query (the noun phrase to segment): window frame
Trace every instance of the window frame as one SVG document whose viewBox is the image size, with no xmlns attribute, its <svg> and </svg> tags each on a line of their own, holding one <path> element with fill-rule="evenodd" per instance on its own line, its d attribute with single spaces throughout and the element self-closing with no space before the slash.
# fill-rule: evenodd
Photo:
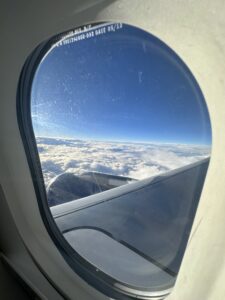
<svg viewBox="0 0 225 300">
<path fill-rule="evenodd" d="M 111 277 L 100 270 L 96 270 L 96 268 L 75 251 L 65 239 L 56 224 L 48 204 L 43 174 L 34 132 L 33 130 L 31 112 L 31 96 L 32 84 L 37 68 L 43 59 L 55 44 L 68 34 L 72 30 L 82 28 L 87 25 L 95 26 L 110 23 L 107 21 L 103 22 L 95 22 L 82 25 L 63 32 L 54 36 L 39 44 L 29 56 L 26 61 L 21 72 L 17 92 L 16 108 L 17 110 L 17 120 L 30 171 L 41 217 L 47 231 L 50 237 L 62 256 L 70 267 L 83 279 L 89 284 L 107 296 L 122 300 L 138 298 L 143 299 L 162 299 L 169 295 L 173 289 L 174 285 L 165 290 L 148 292 L 140 291 L 131 288 L 125 285 L 123 286 Z M 191 76 L 196 86 L 202 95 L 202 92 L 197 81 L 192 73 L 184 62 L 172 49 L 161 40 L 152 34 L 147 32 L 153 37 L 162 44 L 164 44 L 171 53 L 176 55 L 182 65 Z"/>
</svg>

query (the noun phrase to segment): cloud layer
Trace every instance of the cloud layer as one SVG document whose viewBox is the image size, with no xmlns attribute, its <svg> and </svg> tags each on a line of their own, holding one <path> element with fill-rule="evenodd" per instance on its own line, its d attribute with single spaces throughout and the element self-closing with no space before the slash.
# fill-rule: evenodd
<svg viewBox="0 0 225 300">
<path fill-rule="evenodd" d="M 92 171 L 110 174 L 130 177 L 136 179 L 143 179 L 189 164 L 209 156 L 210 152 L 210 147 L 194 145 L 143 143 L 126 143 L 118 142 L 90 141 L 56 138 L 37 137 L 37 144 L 46 186 L 56 176 L 64 172 L 71 172 L 77 175 Z"/>
</svg>

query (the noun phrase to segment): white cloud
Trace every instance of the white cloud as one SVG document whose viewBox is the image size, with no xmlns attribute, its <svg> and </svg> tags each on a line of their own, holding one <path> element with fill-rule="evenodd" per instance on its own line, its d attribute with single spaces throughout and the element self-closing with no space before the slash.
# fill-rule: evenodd
<svg viewBox="0 0 225 300">
<path fill-rule="evenodd" d="M 210 148 L 196 145 L 164 144 L 126 143 L 115 142 L 72 140 L 73 139 L 50 138 L 38 137 L 37 142 L 41 163 L 46 185 L 50 182 L 51 179 L 63 172 L 71 172 L 78 176 L 85 172 L 93 171 L 111 174 L 115 175 L 126 176 L 137 179 L 141 179 L 153 176 L 166 171 L 178 168 L 209 156 Z"/>
</svg>

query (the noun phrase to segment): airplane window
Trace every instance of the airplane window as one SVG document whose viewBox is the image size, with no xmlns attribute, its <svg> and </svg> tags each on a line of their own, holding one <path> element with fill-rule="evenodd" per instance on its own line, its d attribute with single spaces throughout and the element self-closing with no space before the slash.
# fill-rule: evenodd
<svg viewBox="0 0 225 300">
<path fill-rule="evenodd" d="M 30 88 L 29 98 L 31 127 L 24 125 L 25 138 L 29 147 L 34 180 L 37 190 L 45 189 L 41 196 L 40 205 L 48 205 L 51 216 L 65 240 L 75 261 L 79 261 L 82 268 L 89 270 L 90 278 L 102 281 L 98 286 L 99 290 L 105 284 L 113 288 L 116 292 L 143 299 L 166 296 L 174 284 L 185 250 L 204 182 L 209 162 L 211 145 L 211 129 L 209 116 L 203 95 L 193 75 L 181 59 L 165 44 L 157 38 L 139 28 L 120 23 L 100 23 L 79 28 L 55 37 L 37 49 Z"/>
</svg>

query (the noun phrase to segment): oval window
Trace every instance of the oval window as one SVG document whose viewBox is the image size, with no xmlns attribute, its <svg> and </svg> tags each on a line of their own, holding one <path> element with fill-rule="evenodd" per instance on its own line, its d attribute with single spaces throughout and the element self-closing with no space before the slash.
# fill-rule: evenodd
<svg viewBox="0 0 225 300">
<path fill-rule="evenodd" d="M 140 298 L 162 297 L 168 294 L 174 283 L 180 267 L 201 193 L 209 161 L 211 144 L 211 130 L 208 112 L 202 93 L 195 79 L 185 64 L 168 46 L 152 35 L 138 28 L 120 23 L 102 23 L 95 25 L 88 25 L 53 38 L 39 53 L 39 65 L 35 68 L 31 89 L 31 119 L 42 172 L 36 171 L 34 181 L 43 176 L 45 188 L 41 201 L 47 201 L 51 213 L 56 225 L 69 246 L 71 260 L 79 261 L 84 270 L 82 277 L 88 269 L 90 278 L 95 278 L 99 289 L 105 284 L 117 292 Z M 32 136 L 32 128 L 25 128 L 25 134 L 28 130 Z"/>
</svg>

